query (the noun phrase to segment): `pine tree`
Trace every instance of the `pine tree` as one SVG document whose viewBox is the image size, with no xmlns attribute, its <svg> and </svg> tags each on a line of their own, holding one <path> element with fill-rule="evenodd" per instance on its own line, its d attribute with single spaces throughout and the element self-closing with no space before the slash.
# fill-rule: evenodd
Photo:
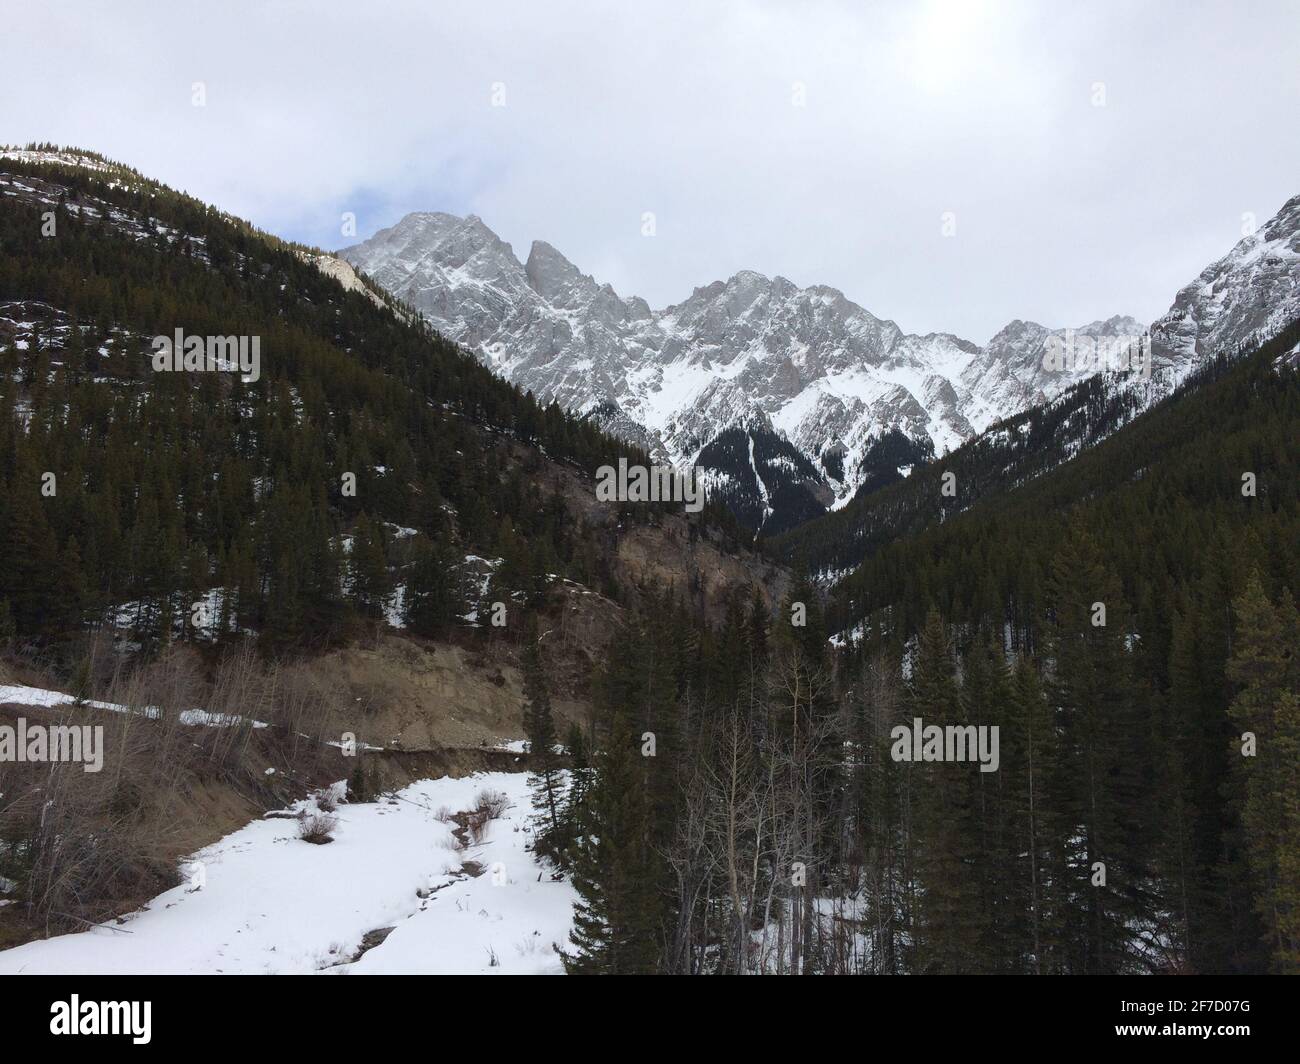
<svg viewBox="0 0 1300 1064">
<path fill-rule="evenodd" d="M 81 553 L 76 537 L 72 535 L 57 556 L 54 597 L 50 605 L 50 623 L 53 630 L 61 633 L 76 632 L 81 628 L 89 595 L 86 585 Z"/>
<path fill-rule="evenodd" d="M 1277 609 L 1270 603 L 1257 574 L 1253 574 L 1234 603 L 1238 631 L 1227 674 L 1238 689 L 1229 712 L 1242 734 L 1234 743 L 1235 777 L 1245 859 L 1250 873 L 1256 909 L 1274 970 L 1300 972 L 1300 889 L 1293 874 L 1300 862 L 1296 855 L 1300 837 L 1300 788 L 1295 754 L 1300 750 L 1300 666 L 1296 663 L 1300 635 L 1295 606 L 1288 594 Z"/>
<path fill-rule="evenodd" d="M 1017 797 L 1012 764 L 1017 744 L 1011 708 L 1014 699 L 1012 678 L 1001 642 L 1001 624 L 996 633 L 983 631 L 965 659 L 961 698 L 964 724 L 988 730 L 990 737 L 996 728 L 999 757 L 996 772 L 976 771 L 970 775 L 973 826 L 977 830 L 978 847 L 974 872 L 981 885 L 983 935 L 977 959 L 982 971 L 1013 972 L 1024 971 L 1026 915 L 1030 901 L 1024 878 L 1018 874 L 1023 849 L 1017 827 Z M 994 615 L 1001 621 L 1000 610 Z"/>
<path fill-rule="evenodd" d="M 914 810 L 919 838 L 916 867 L 922 889 L 915 930 L 913 971 L 920 973 L 959 973 L 979 970 L 986 923 L 978 878 L 973 874 L 979 841 L 975 793 L 978 764 L 941 761 L 907 765 L 921 779 Z M 909 695 L 912 716 L 922 720 L 924 727 L 964 726 L 966 722 L 954 673 L 955 666 L 942 619 L 936 611 L 931 611 L 919 640 Z"/>
<path fill-rule="evenodd" d="M 446 630 L 465 609 L 461 596 L 458 577 L 449 554 L 440 544 L 423 541 L 415 547 L 415 556 L 407 583 L 404 603 L 405 621 L 409 629 L 419 635 L 434 636 Z"/>
<path fill-rule="evenodd" d="M 657 972 L 663 959 L 666 930 L 671 921 L 665 893 L 668 879 L 663 854 L 675 828 L 670 811 L 665 808 L 672 762 L 669 754 L 676 735 L 666 707 L 676 700 L 670 661 L 665 658 L 662 640 L 667 625 L 661 612 L 659 620 L 626 629 L 617 640 L 622 651 L 610 659 L 596 678 L 596 703 L 603 722 L 600 747 L 593 759 L 594 777 L 583 802 L 574 849 L 572 882 L 579 896 L 570 940 L 574 952 L 565 959 L 566 969 L 575 973 L 628 974 Z"/>
<path fill-rule="evenodd" d="M 1062 745 L 1053 784 L 1054 808 L 1071 843 L 1060 872 L 1073 894 L 1064 935 L 1070 971 L 1108 974 L 1130 970 L 1133 962 L 1132 926 L 1140 918 L 1149 918 L 1150 845 L 1144 820 L 1151 810 L 1142 800 L 1141 777 L 1147 768 L 1149 731 L 1136 712 L 1136 682 L 1125 646 L 1129 618 L 1117 579 L 1104 565 L 1094 539 L 1084 534 L 1067 542 L 1053 565 L 1051 587 L 1055 624 L 1051 633 L 1053 676 L 1050 695 L 1056 707 Z"/>
<path fill-rule="evenodd" d="M 565 841 L 561 837 L 562 776 L 554 748 L 557 738 L 540 645 L 541 637 L 533 620 L 525 646 L 523 660 L 524 704 L 523 723 L 529 747 L 530 776 L 529 781 L 534 811 L 535 848 L 538 853 L 553 858 L 562 865 L 565 858 Z"/>
<path fill-rule="evenodd" d="M 378 618 L 382 616 L 392 587 L 382 533 L 367 514 L 363 513 L 358 520 L 354 533 L 350 561 L 352 581 L 351 596 L 358 610 L 367 617 Z"/>
<path fill-rule="evenodd" d="M 1051 800 L 1046 784 L 1057 766 L 1058 744 L 1055 726 L 1036 671 L 1029 659 L 1022 657 L 1016 664 L 1009 707 L 1009 725 L 1002 741 L 1002 768 L 1009 791 L 1014 840 L 1024 858 L 1014 861 L 1019 871 L 1007 886 L 1012 899 L 1021 898 L 1026 918 L 1018 936 L 1023 949 L 1022 963 L 1025 971 L 1035 974 L 1059 973 L 1061 960 L 1055 938 L 1056 912 L 1063 899 L 1050 871 L 1053 866 L 1051 854 L 1058 847 L 1049 811 Z"/>
<path fill-rule="evenodd" d="M 646 814 L 637 783 L 636 749 L 629 716 L 621 713 L 612 721 L 607 744 L 595 760 L 595 776 L 581 808 L 572 864 L 572 883 L 577 895 L 570 938 L 571 951 L 564 956 L 565 969 L 571 974 L 636 974 L 654 970 L 645 939 L 638 939 L 644 922 L 638 919 L 638 901 L 645 888 L 636 880 L 641 863 L 638 847 Z"/>
<path fill-rule="evenodd" d="M 39 480 L 34 466 L 24 463 L 18 466 L 9 493 L 6 526 L 3 530 L 3 548 L 6 564 L 0 567 L 0 594 L 8 599 L 18 632 L 47 633 L 54 622 L 53 613 L 58 589 L 56 585 L 54 539 L 39 492 Z"/>
<path fill-rule="evenodd" d="M 575 836 L 581 810 L 590 781 L 591 764 L 586 735 L 581 725 L 575 721 L 570 724 L 566 735 L 565 744 L 570 764 L 570 784 L 565 798 L 564 827 L 565 836 L 571 839 Z"/>
</svg>

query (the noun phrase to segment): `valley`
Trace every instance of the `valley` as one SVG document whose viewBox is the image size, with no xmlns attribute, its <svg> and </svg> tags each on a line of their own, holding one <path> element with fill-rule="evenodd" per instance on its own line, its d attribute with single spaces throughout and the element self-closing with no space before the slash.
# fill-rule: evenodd
<svg viewBox="0 0 1300 1064">
<path fill-rule="evenodd" d="M 1014 321 L 983 346 L 946 335 L 911 336 L 832 290 L 744 271 L 659 312 L 590 279 L 546 244 L 522 262 L 478 218 L 418 213 L 339 255 L 276 237 L 120 164 L 75 148 L 0 150 L 0 543 L 0 717 L 104 729 L 102 770 L 0 761 L 0 972 L 181 973 L 1173 974 L 1284 971 L 1293 966 L 1294 744 L 1296 549 L 1300 196 L 1200 275 L 1149 330 L 1120 315 L 1069 331 Z M 221 357 L 159 367 L 155 338 L 220 341 Z M 1095 371 L 1097 351 L 1133 354 L 1138 364 Z"/>
</svg>

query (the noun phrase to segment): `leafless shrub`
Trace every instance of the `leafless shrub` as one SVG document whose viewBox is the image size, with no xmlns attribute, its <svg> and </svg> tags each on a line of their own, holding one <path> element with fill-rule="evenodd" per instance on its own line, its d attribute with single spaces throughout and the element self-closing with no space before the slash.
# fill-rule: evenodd
<svg viewBox="0 0 1300 1064">
<path fill-rule="evenodd" d="M 486 812 L 475 810 L 466 814 L 466 831 L 470 842 L 475 845 L 481 845 L 487 836 L 487 828 L 491 818 L 487 816 Z"/>
<path fill-rule="evenodd" d="M 286 766 L 292 765 L 299 771 L 312 772 L 334 762 L 338 751 L 328 743 L 337 744 L 342 734 L 355 724 L 352 708 L 343 689 L 324 680 L 308 663 L 300 663 L 272 667 L 268 672 L 273 684 L 268 703 L 259 719 L 275 726 L 267 736 Z"/>
<path fill-rule="evenodd" d="M 313 795 L 313 799 L 318 809 L 327 813 L 332 813 L 336 811 L 341 798 L 337 785 L 331 785 L 316 790 Z"/>
<path fill-rule="evenodd" d="M 452 816 L 461 826 L 464 838 L 461 844 L 463 848 L 466 842 L 475 845 L 481 845 L 486 837 L 489 824 L 502 815 L 509 805 L 509 798 L 501 792 L 485 788 L 476 795 L 474 808 Z"/>
<path fill-rule="evenodd" d="M 306 665 L 285 666 L 260 658 L 251 642 L 234 644 L 213 667 L 192 647 L 177 643 L 146 663 L 131 663 L 106 636 L 78 648 L 78 690 L 88 702 L 40 712 L 44 722 L 103 726 L 103 771 L 89 773 L 79 764 L 44 765 L 0 763 L 0 875 L 16 884 L 5 896 L 36 934 L 78 929 L 129 910 L 177 882 L 177 860 L 204 841 L 206 818 L 196 818 L 197 794 L 228 800 L 227 817 L 248 801 L 269 806 L 286 801 L 285 781 L 329 779 L 338 768 L 338 752 L 320 739 L 336 740 L 351 711 L 345 691 L 327 688 Z M 12 653 L 0 663 L 15 682 L 65 690 L 71 687 L 57 662 L 19 658 Z M 300 837 L 328 843 L 340 794 L 333 786 L 316 792 L 312 820 L 300 822 Z M 93 700 L 114 704 L 119 711 L 94 707 Z M 0 711 L 9 724 L 18 713 Z"/>
<path fill-rule="evenodd" d="M 159 750 L 170 750 L 173 762 L 186 756 L 164 729 L 126 714 L 71 708 L 48 723 L 85 724 L 102 727 L 103 770 L 90 774 L 78 763 L 14 766 L 0 788 L 0 850 L 4 853 L 6 870 L 18 880 L 27 916 L 48 931 L 91 923 L 174 883 L 174 820 L 167 814 L 176 796 L 177 768 Z"/>
<path fill-rule="evenodd" d="M 338 818 L 328 813 L 306 811 L 300 816 L 298 830 L 299 838 L 307 842 L 319 845 L 327 844 L 333 841 L 333 831 L 337 828 Z"/>
<path fill-rule="evenodd" d="M 509 806 L 509 798 L 502 792 L 486 788 L 478 793 L 475 800 L 475 811 L 484 814 L 487 820 L 498 819 Z"/>
</svg>

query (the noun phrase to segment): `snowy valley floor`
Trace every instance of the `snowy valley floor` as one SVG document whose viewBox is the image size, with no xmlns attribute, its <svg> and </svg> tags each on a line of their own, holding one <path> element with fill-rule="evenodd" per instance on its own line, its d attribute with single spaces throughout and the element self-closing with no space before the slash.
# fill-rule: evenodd
<svg viewBox="0 0 1300 1064">
<path fill-rule="evenodd" d="M 196 890 L 192 881 L 167 891 L 122 921 L 0 952 L 0 974 L 227 973 L 371 973 L 559 973 L 564 969 L 554 947 L 567 942 L 575 894 L 569 882 L 554 882 L 526 850 L 531 810 L 525 773 L 483 773 L 468 777 L 421 781 L 375 803 L 338 805 L 334 842 L 318 846 L 299 839 L 297 818 L 270 818 L 254 822 L 193 856 L 201 864 L 203 885 Z M 484 790 L 500 791 L 510 803 L 500 817 L 491 821 L 480 844 L 457 849 L 455 820 L 438 818 L 472 809 Z"/>
</svg>

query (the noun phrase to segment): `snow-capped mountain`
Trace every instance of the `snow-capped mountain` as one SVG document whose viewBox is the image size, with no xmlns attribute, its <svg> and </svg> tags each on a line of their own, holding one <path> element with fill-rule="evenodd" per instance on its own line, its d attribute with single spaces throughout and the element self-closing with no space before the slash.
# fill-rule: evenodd
<svg viewBox="0 0 1300 1064">
<path fill-rule="evenodd" d="M 535 241 L 525 263 L 479 217 L 417 212 L 340 254 L 385 289 L 424 314 L 438 331 L 475 351 L 504 376 L 546 400 L 583 412 L 670 462 L 701 465 L 715 485 L 730 485 L 747 496 L 740 508 L 762 515 L 758 527 L 785 525 L 771 499 L 799 495 L 791 513 L 844 504 L 866 479 L 877 483 L 880 471 L 864 460 L 884 437 L 906 436 L 924 452 L 943 454 L 1004 418 L 1053 398 L 1095 371 L 1095 364 L 1047 365 L 1047 349 L 1092 341 L 1124 347 L 1147 330 L 1132 317 L 1116 316 L 1067 330 L 1015 319 L 983 346 L 947 333 L 908 334 L 824 284 L 806 287 L 746 270 L 698 289 L 681 303 L 656 311 L 639 297 L 624 297 L 580 270 L 551 245 Z M 1298 198 L 1180 293 L 1171 311 L 1151 328 L 1157 366 L 1170 382 L 1181 377 L 1199 357 L 1275 328 L 1300 312 L 1297 282 L 1300 202 Z M 749 446 L 707 446 L 737 427 L 749 435 Z M 748 457 L 780 453 L 787 440 L 809 463 Z"/>
<path fill-rule="evenodd" d="M 1275 216 L 1253 233 L 1242 238 L 1228 254 L 1205 268 L 1199 276 L 1179 291 L 1170 310 L 1150 327 L 1156 366 L 1193 363 L 1216 352 L 1231 351 L 1242 344 L 1271 335 L 1300 316 L 1300 194 L 1289 199 Z"/>
</svg>

